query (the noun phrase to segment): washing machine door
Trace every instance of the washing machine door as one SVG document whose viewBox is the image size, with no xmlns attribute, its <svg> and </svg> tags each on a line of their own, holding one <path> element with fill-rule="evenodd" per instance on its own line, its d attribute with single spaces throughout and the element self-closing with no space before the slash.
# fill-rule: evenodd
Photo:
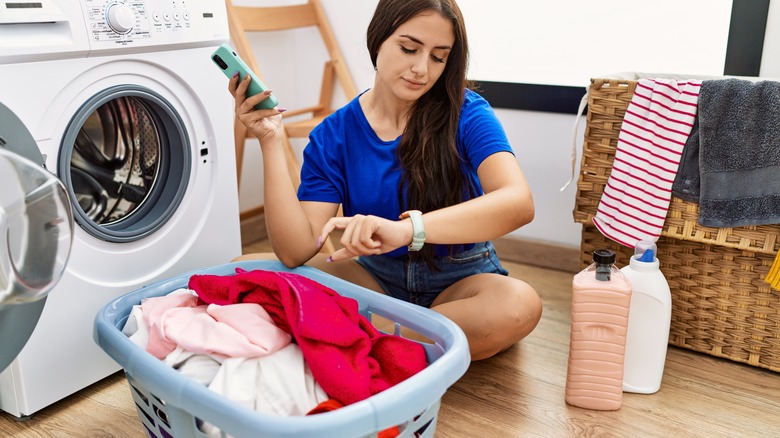
<svg viewBox="0 0 780 438">
<path fill-rule="evenodd" d="M 105 89 L 84 102 L 73 116 L 63 136 L 59 153 L 57 174 L 67 189 L 71 199 L 76 223 L 85 231 L 98 239 L 113 243 L 127 243 L 139 240 L 151 235 L 164 226 L 177 210 L 185 194 L 191 171 L 191 145 L 181 116 L 167 100 L 154 90 L 134 84 L 124 84 Z"/>
<path fill-rule="evenodd" d="M 62 183 L 43 167 L 44 162 L 36 143 L 22 122 L 4 105 L 0 104 L 0 208 L 0 340 L 0 371 L 6 368 L 14 359 L 25 345 L 37 323 L 44 306 L 46 296 L 63 274 L 71 248 L 74 224 L 68 196 Z"/>
</svg>

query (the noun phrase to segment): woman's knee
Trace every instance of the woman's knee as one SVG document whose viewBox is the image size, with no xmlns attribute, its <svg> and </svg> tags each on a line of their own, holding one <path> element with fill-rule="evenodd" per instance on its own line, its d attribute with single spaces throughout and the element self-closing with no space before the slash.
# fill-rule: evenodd
<svg viewBox="0 0 780 438">
<path fill-rule="evenodd" d="M 250 253 L 248 254 L 244 254 L 234 258 L 230 262 L 237 262 L 251 260 L 278 260 L 274 253 Z"/>
<path fill-rule="evenodd" d="M 518 280 L 493 284 L 490 288 L 481 290 L 474 298 L 479 301 L 467 304 L 470 309 L 479 308 L 477 319 L 465 320 L 472 323 L 468 332 L 473 361 L 490 357 L 513 346 L 531 333 L 539 323 L 542 315 L 542 303 L 537 291 L 526 283 Z"/>
<path fill-rule="evenodd" d="M 510 319 L 518 326 L 520 333 L 524 333 L 523 338 L 533 330 L 541 319 L 543 306 L 537 291 L 525 282 L 513 292 L 513 297 L 514 305 L 506 307 L 511 311 Z"/>
</svg>

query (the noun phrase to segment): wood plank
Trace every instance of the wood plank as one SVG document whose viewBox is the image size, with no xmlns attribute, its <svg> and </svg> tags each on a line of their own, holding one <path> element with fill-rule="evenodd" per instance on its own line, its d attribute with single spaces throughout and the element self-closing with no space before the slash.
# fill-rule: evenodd
<svg viewBox="0 0 780 438">
<path fill-rule="evenodd" d="M 305 4 L 301 5 L 297 5 L 273 7 L 254 7 L 234 6 L 237 17 L 240 17 L 243 28 L 248 32 L 273 31 L 284 30 L 318 25 L 317 15 L 311 4 Z"/>
<path fill-rule="evenodd" d="M 45 408 L 22 421 L 4 412 L 0 416 L 0 436 L 20 438 L 77 438 L 144 437 L 145 433 L 139 419 L 123 372 L 119 372 L 104 379 L 65 399 Z"/>
</svg>

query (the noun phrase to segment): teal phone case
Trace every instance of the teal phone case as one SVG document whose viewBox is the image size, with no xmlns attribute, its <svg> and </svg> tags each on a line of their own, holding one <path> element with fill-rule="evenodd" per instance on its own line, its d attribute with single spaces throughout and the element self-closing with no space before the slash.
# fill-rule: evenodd
<svg viewBox="0 0 780 438">
<path fill-rule="evenodd" d="M 233 48 L 227 44 L 222 44 L 211 56 L 212 60 L 223 73 L 226 77 L 231 78 L 237 71 L 242 79 L 248 74 L 252 77 L 245 96 L 252 96 L 261 93 L 267 89 L 265 85 L 237 54 Z M 256 109 L 272 109 L 278 105 L 278 101 L 273 94 L 253 107 Z"/>
</svg>

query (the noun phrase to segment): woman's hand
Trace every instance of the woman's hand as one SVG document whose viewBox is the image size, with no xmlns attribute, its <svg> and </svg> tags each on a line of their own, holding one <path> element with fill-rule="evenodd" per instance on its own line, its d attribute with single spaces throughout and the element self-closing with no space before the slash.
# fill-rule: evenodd
<svg viewBox="0 0 780 438">
<path fill-rule="evenodd" d="M 265 110 L 255 110 L 253 107 L 270 96 L 272 90 L 269 89 L 262 93 L 250 97 L 246 97 L 246 92 L 252 77 L 248 74 L 241 80 L 237 72 L 230 80 L 228 88 L 235 101 L 235 112 L 237 117 L 260 142 L 261 146 L 265 140 L 269 140 L 282 135 L 281 130 L 283 129 L 281 121 L 281 114 L 285 110 L 276 108 Z"/>
<path fill-rule="evenodd" d="M 393 221 L 372 215 L 357 215 L 350 217 L 333 217 L 324 225 L 319 241 L 323 242 L 334 229 L 344 230 L 340 243 L 344 246 L 329 257 L 331 261 L 345 260 L 360 255 L 373 255 L 386 253 L 402 246 L 408 245 L 411 241 L 413 232 L 410 220 Z"/>
</svg>

